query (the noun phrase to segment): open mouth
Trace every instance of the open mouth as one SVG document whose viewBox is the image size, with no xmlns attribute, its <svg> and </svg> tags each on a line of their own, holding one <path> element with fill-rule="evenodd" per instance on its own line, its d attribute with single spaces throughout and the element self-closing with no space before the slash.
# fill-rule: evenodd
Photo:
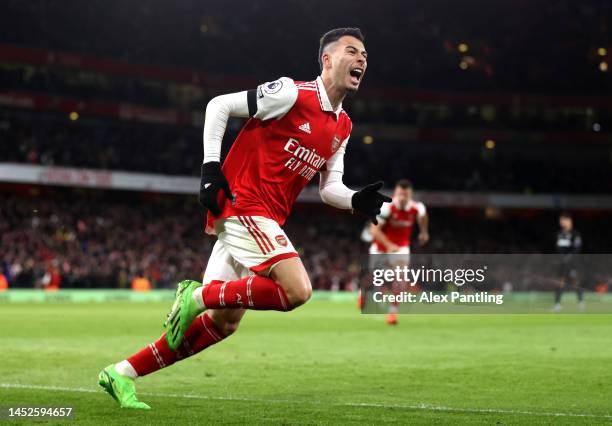
<svg viewBox="0 0 612 426">
<path fill-rule="evenodd" d="M 364 72 L 364 70 L 360 68 L 352 68 L 349 72 L 349 74 L 353 83 L 358 84 Z"/>
</svg>

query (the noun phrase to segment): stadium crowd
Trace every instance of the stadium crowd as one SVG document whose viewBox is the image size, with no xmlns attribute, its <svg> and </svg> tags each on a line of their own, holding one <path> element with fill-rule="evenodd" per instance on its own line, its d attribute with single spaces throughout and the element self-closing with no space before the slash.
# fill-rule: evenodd
<svg viewBox="0 0 612 426">
<path fill-rule="evenodd" d="M 49 200 L 23 200 L 11 198 L 3 208 L 0 223 L 3 269 L 14 287 L 40 286 L 46 273 L 59 273 L 62 278 L 62 287 L 103 287 L 112 282 L 121 287 L 127 287 L 135 276 L 144 274 L 161 287 L 169 285 L 176 279 L 178 274 L 197 277 L 200 273 L 205 248 L 199 234 L 195 231 L 199 223 L 193 215 L 181 214 L 175 210 L 161 212 L 114 204 L 100 206 L 86 201 L 76 200 L 68 205 Z"/>
<path fill-rule="evenodd" d="M 42 287 L 48 284 L 49 276 L 57 276 L 63 288 L 100 288 L 111 287 L 128 288 L 135 277 L 146 277 L 155 288 L 171 288 L 180 278 L 200 279 L 215 238 L 203 235 L 201 210 L 194 197 L 153 196 L 85 191 L 75 192 L 63 189 L 52 196 L 35 197 L 5 197 L 0 210 L 0 269 L 12 287 Z M 284 228 L 303 259 L 315 289 L 352 289 L 357 286 L 367 259 L 367 244 L 359 240 L 365 221 L 363 217 L 313 204 L 297 205 Z M 432 239 L 426 248 L 415 246 L 416 252 L 443 253 L 521 253 L 552 252 L 556 225 L 555 212 L 541 213 L 533 217 L 511 217 L 501 221 L 485 221 L 476 210 L 469 214 L 441 209 L 430 209 Z M 587 242 L 586 252 L 609 252 L 609 234 L 603 225 L 608 219 L 605 215 L 578 222 Z"/>
<path fill-rule="evenodd" d="M 125 201 L 104 201 L 85 199 L 64 200 L 20 198 L 8 198 L 0 210 L 0 270 L 7 278 L 11 287 L 43 287 L 49 275 L 59 275 L 62 288 L 129 287 L 134 277 L 147 277 L 156 288 L 174 287 L 178 279 L 189 278 L 200 279 L 214 240 L 203 235 L 200 208 L 192 202 L 185 201 L 177 202 L 132 203 Z M 355 244 L 355 233 L 351 226 L 337 221 L 326 227 L 315 226 L 304 218 L 298 226 L 291 227 L 289 232 L 295 231 L 296 246 L 306 255 L 305 259 L 316 287 L 337 289 L 350 284 L 351 277 L 359 274 L 359 244 Z"/>
</svg>

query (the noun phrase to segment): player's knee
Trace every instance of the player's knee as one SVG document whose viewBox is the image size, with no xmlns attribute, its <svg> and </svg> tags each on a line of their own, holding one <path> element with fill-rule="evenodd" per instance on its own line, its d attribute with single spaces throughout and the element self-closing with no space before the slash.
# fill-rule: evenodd
<svg viewBox="0 0 612 426">
<path fill-rule="evenodd" d="M 279 264 L 272 272 L 271 277 L 284 291 L 288 303 L 286 303 L 286 310 L 291 310 L 306 303 L 310 298 L 312 294 L 312 286 L 310 280 L 306 271 L 299 259 L 287 259 Z"/>
<path fill-rule="evenodd" d="M 309 279 L 301 282 L 297 283 L 290 287 L 286 292 L 290 307 L 290 309 L 293 309 L 304 304 L 311 298 L 312 294 L 312 287 Z"/>
<path fill-rule="evenodd" d="M 225 322 L 224 322 L 220 328 L 221 328 L 221 332 L 226 336 L 228 336 L 232 334 L 238 329 L 240 322 L 241 321 L 227 321 Z"/>
<path fill-rule="evenodd" d="M 234 333 L 238 328 L 242 318 L 242 314 L 238 314 L 234 312 L 230 312 L 223 310 L 212 310 L 206 313 L 214 324 L 220 333 L 221 332 L 224 336 L 228 336 Z"/>
</svg>

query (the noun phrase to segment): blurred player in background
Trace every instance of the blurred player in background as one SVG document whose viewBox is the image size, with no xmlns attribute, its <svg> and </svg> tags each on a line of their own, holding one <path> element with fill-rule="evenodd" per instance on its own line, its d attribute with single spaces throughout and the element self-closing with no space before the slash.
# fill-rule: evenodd
<svg viewBox="0 0 612 426">
<path fill-rule="evenodd" d="M 320 172 L 320 195 L 324 202 L 340 209 L 352 209 L 362 212 L 375 223 L 383 202 L 392 200 L 378 192 L 384 183 L 378 182 L 355 192 L 343 185 L 344 155 L 352 127 L 351 121 L 341 105 L 347 94 L 357 91 L 367 67 L 367 56 L 361 31 L 356 28 L 340 28 L 326 33 L 320 40 L 319 61 L 322 74 L 311 82 L 298 82 L 286 77 L 263 84 L 253 90 L 219 96 L 210 101 L 206 109 L 203 141 L 204 145 L 200 201 L 207 210 L 206 231 L 218 236 L 201 282 L 188 280 L 179 282 L 175 302 L 165 324 L 166 332 L 161 338 L 125 360 L 107 367 L 99 374 L 99 383 L 123 407 L 149 409 L 148 405 L 137 400 L 133 379 L 151 373 L 197 353 L 227 337 L 235 331 L 247 309 L 289 311 L 307 302 L 312 292 L 311 284 L 301 259 L 281 227 L 300 192 L 316 174 Z M 229 116 L 249 118 L 221 166 L 221 144 Z"/>
<path fill-rule="evenodd" d="M 560 214 L 559 221 L 560 230 L 558 231 L 556 241 L 556 250 L 561 256 L 559 267 L 559 282 L 555 289 L 555 304 L 553 310 L 558 313 L 561 309 L 561 299 L 563 291 L 568 284 L 576 290 L 578 301 L 578 308 L 583 311 L 585 308 L 583 289 L 580 285 L 579 278 L 579 260 L 577 254 L 580 253 L 582 246 L 582 238 L 580 233 L 574 227 L 573 218 L 569 212 L 564 212 Z"/>
<path fill-rule="evenodd" d="M 409 266 L 411 241 L 413 228 L 417 222 L 419 229 L 418 239 L 419 245 L 424 246 L 429 241 L 428 222 L 428 217 L 425 206 L 422 202 L 413 200 L 413 186 L 411 180 L 403 179 L 396 183 L 393 194 L 392 201 L 384 204 L 378 217 L 378 224 L 370 224 L 369 231 L 372 237 L 372 241 L 369 251 L 372 265 L 379 265 L 384 262 L 384 267 Z M 389 304 L 386 322 L 391 325 L 397 325 L 397 303 Z M 401 290 L 396 282 L 392 291 L 396 293 Z"/>
</svg>

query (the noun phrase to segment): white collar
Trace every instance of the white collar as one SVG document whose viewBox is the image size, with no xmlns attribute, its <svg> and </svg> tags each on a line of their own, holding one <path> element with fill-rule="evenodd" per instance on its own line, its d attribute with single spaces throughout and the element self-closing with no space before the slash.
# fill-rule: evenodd
<svg viewBox="0 0 612 426">
<path fill-rule="evenodd" d="M 321 76 L 317 76 L 316 83 L 317 93 L 319 100 L 322 111 L 333 112 L 336 114 L 337 118 L 342 110 L 342 105 L 341 103 L 335 111 L 334 111 L 324 86 Z"/>
</svg>

